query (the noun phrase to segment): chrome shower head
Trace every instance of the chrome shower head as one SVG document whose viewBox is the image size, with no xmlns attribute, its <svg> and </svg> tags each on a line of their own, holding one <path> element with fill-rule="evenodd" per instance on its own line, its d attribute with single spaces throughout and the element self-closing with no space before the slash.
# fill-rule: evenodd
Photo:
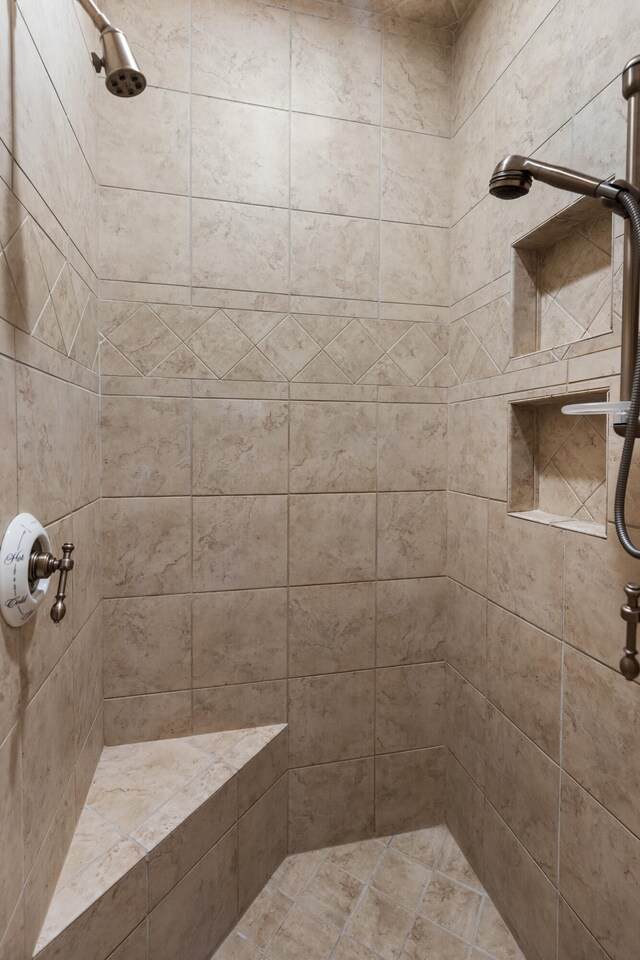
<svg viewBox="0 0 640 960">
<path fill-rule="evenodd" d="M 491 178 L 489 186 L 489 191 L 491 195 L 497 198 L 505 200 L 518 199 L 528 194 L 532 184 L 532 176 L 523 170 L 514 170 L 510 171 L 506 170 L 496 170 Z"/>
<path fill-rule="evenodd" d="M 104 66 L 105 74 L 105 83 L 108 91 L 116 96 L 126 98 L 134 97 L 143 92 L 146 86 L 146 79 L 139 67 L 123 32 L 109 25 L 101 34 L 103 57 L 101 61 L 94 53 L 94 65 L 98 74 Z"/>
<path fill-rule="evenodd" d="M 519 155 L 509 155 L 497 165 L 490 179 L 489 190 L 492 195 L 500 199 L 517 199 L 528 194 L 534 179 L 538 180 L 556 188 L 609 201 L 616 201 L 620 190 L 619 186 L 564 167 L 550 164 Z"/>
</svg>

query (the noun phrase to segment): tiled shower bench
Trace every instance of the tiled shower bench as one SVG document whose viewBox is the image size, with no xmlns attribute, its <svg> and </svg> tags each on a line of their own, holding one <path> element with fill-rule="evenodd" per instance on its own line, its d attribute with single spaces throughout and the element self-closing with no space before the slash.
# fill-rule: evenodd
<svg viewBox="0 0 640 960">
<path fill-rule="evenodd" d="M 287 854 L 287 725 L 279 725 L 104 748 L 34 953 L 38 960 L 201 960 L 211 955 Z"/>
</svg>

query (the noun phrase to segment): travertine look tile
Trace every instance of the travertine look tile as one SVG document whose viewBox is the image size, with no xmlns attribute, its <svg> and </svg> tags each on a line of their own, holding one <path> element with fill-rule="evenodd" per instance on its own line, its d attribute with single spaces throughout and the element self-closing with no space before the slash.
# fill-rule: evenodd
<svg viewBox="0 0 640 960">
<path fill-rule="evenodd" d="M 446 737 L 447 746 L 477 784 L 482 788 L 484 784 L 485 762 L 485 747 L 487 732 L 487 720 L 488 704 L 484 697 L 453 668 L 448 665 L 446 673 L 446 708 L 447 714 Z"/>
<path fill-rule="evenodd" d="M 469 590 L 453 580 L 448 580 L 448 591 L 449 628 L 447 642 L 447 661 L 460 674 L 481 692 L 485 693 L 487 665 L 487 602 L 485 598 Z"/>
<path fill-rule="evenodd" d="M 299 295 L 332 297 L 368 300 L 375 300 L 378 294 L 379 228 L 376 221 L 316 213 L 293 211 L 291 215 L 291 292 Z M 323 250 L 323 258 L 317 256 L 317 250 Z"/>
<path fill-rule="evenodd" d="M 470 941 L 475 933 L 479 911 L 482 901 L 480 894 L 440 873 L 434 873 L 422 902 L 418 909 L 421 916 L 438 924 L 465 940 Z"/>
<path fill-rule="evenodd" d="M 529 960 L 545 960 L 555 951 L 557 919 L 556 894 L 555 889 L 491 806 L 487 804 L 485 808 L 484 830 L 485 834 L 485 886 L 492 900 L 507 922 Z"/>
<path fill-rule="evenodd" d="M 446 827 L 439 825 L 431 828 L 398 834 L 392 839 L 391 846 L 398 851 L 430 868 L 435 867 L 443 845 L 447 831 Z"/>
<path fill-rule="evenodd" d="M 444 228 L 411 224 L 383 222 L 381 226 L 380 280 L 381 290 L 380 295 L 383 300 L 434 305 L 445 304 L 449 295 L 449 231 Z"/>
<path fill-rule="evenodd" d="M 393 129 L 382 129 L 382 219 L 435 226 L 448 227 L 450 223 L 451 194 L 446 187 L 446 180 L 451 162 L 451 141 L 443 137 L 435 137 Z"/>
<path fill-rule="evenodd" d="M 422 957 L 432 955 L 445 960 L 465 960 L 468 954 L 469 947 L 468 943 L 449 932 L 421 917 L 416 917 L 401 954 L 401 960 L 418 960 Z"/>
<path fill-rule="evenodd" d="M 436 866 L 438 871 L 481 892 L 483 891 L 482 885 L 452 834 L 447 833 L 444 840 Z"/>
<path fill-rule="evenodd" d="M 424 404 L 389 404 L 383 403 L 379 405 L 378 489 L 383 490 L 431 490 L 444 489 L 446 482 L 447 447 L 446 442 L 446 408 L 440 405 Z"/>
<path fill-rule="evenodd" d="M 295 902 L 283 893 L 277 886 L 270 882 L 262 890 L 250 906 L 238 924 L 237 930 L 259 948 L 264 949 L 278 929 Z"/>
<path fill-rule="evenodd" d="M 122 22 L 127 24 L 127 35 L 136 56 L 144 66 L 148 83 L 155 86 L 187 91 L 189 87 L 189 12 L 167 0 L 143 0 L 134 7 L 136 16 L 132 16 L 131 0 L 108 0 L 108 13 L 115 23 Z"/>
<path fill-rule="evenodd" d="M 444 573 L 446 562 L 446 494 L 414 492 L 410 493 L 382 493 L 378 495 L 378 576 L 383 579 L 394 579 L 415 576 L 437 576 Z"/>
<path fill-rule="evenodd" d="M 380 73 L 380 33 L 374 30 L 364 30 L 346 22 L 294 14 L 292 21 L 292 109 L 307 112 L 373 123 L 379 122 L 381 90 Z"/>
<path fill-rule="evenodd" d="M 568 647 L 565 651 L 564 666 L 563 741 L 563 765 L 567 772 L 572 776 L 623 823 L 637 835 L 640 831 L 640 818 L 633 797 L 639 774 L 637 758 L 627 747 L 628 731 L 635 729 L 640 709 L 637 686 L 628 682 L 618 673 L 603 666 L 581 653 Z M 607 730 L 607 736 L 603 739 L 602 730 Z M 594 700 L 598 707 L 594 711 Z"/>
<path fill-rule="evenodd" d="M 293 113 L 292 118 L 291 158 L 292 166 L 291 172 L 292 182 L 291 204 L 293 208 L 324 213 L 376 218 L 379 214 L 379 130 L 374 126 L 317 116 Z"/>
<path fill-rule="evenodd" d="M 197 689 L 193 690 L 193 727 L 195 733 L 236 729 L 286 722 L 286 681 L 266 681 Z"/>
<path fill-rule="evenodd" d="M 353 583 L 289 588 L 288 654 L 289 658 L 289 677 L 371 668 L 375 661 L 375 616 L 376 588 L 374 583 Z"/>
<path fill-rule="evenodd" d="M 376 833 L 382 835 L 425 828 L 440 823 L 444 818 L 445 780 L 444 749 L 438 747 L 428 749 L 378 756 L 376 760 Z"/>
<path fill-rule="evenodd" d="M 239 821 L 238 826 L 239 867 L 238 884 L 238 908 L 241 913 L 247 908 L 283 860 L 287 852 L 287 828 L 288 775 L 285 774 L 263 795 Z"/>
<path fill-rule="evenodd" d="M 100 254 L 101 276 L 106 279 L 154 283 L 168 283 L 184 285 L 189 284 L 189 202 L 186 197 L 102 187 L 100 191 Z"/>
<path fill-rule="evenodd" d="M 199 591 L 279 586 L 286 582 L 286 562 L 287 506 L 284 496 L 226 497 L 197 497 L 193 502 L 194 546 L 194 589 Z"/>
<path fill-rule="evenodd" d="M 289 159 L 288 152 L 289 118 L 286 112 L 253 105 L 198 96 L 193 96 L 192 101 L 192 190 L 193 196 L 222 200 L 264 204 L 268 206 L 288 206 Z"/>
<path fill-rule="evenodd" d="M 389 847 L 376 869 L 371 880 L 371 886 L 390 899 L 411 911 L 416 909 L 427 884 L 431 876 L 431 872 L 425 866 L 401 853 L 393 847 Z"/>
<path fill-rule="evenodd" d="M 363 883 L 330 862 L 324 861 L 320 866 L 300 899 L 300 903 L 312 912 L 327 921 L 341 928 L 345 924 L 351 914 L 364 887 Z"/>
<path fill-rule="evenodd" d="M 451 405 L 449 409 L 449 473 L 450 489 L 463 493 L 495 499 L 505 499 L 507 495 L 507 405 L 502 397 L 498 397 Z M 477 469 L 479 464 L 483 465 L 482 470 Z"/>
<path fill-rule="evenodd" d="M 290 36 L 288 11 L 249 0 L 224 0 L 213 9 L 206 0 L 196 0 L 192 12 L 192 92 L 232 100 L 238 100 L 288 109 L 289 104 L 289 76 Z"/>
<path fill-rule="evenodd" d="M 79 754 L 102 706 L 103 696 L 102 613 L 100 607 L 88 620 L 75 638 L 72 649 L 73 660 L 74 708 L 75 756 Z"/>
<path fill-rule="evenodd" d="M 449 617 L 447 595 L 447 581 L 442 577 L 420 579 L 398 580 L 379 582 L 376 587 L 376 633 L 377 663 L 379 667 L 443 660 L 449 631 Z"/>
<path fill-rule="evenodd" d="M 149 915 L 149 953 L 160 960 L 168 960 L 185 951 L 190 958 L 205 960 L 224 938 L 237 918 L 237 903 L 235 885 L 238 870 L 237 849 L 237 831 L 234 826 L 209 852 L 173 889 Z"/>
<path fill-rule="evenodd" d="M 191 681 L 191 617 L 189 596 L 139 597 L 104 601 L 103 620 L 104 672 L 105 695 L 110 698 L 189 688 Z"/>
<path fill-rule="evenodd" d="M 504 503 L 491 501 L 489 505 L 488 567 L 488 582 L 487 591 L 489 598 L 504 607 L 518 613 L 539 627 L 556 636 L 562 631 L 562 600 L 564 543 L 562 531 L 535 523 L 507 516 Z"/>
<path fill-rule="evenodd" d="M 107 744 L 118 744 L 147 741 L 188 735 L 191 730 L 191 690 L 109 699 L 104 701 L 104 739 Z"/>
<path fill-rule="evenodd" d="M 99 178 L 102 185 L 145 191 L 152 183 L 154 191 L 186 195 L 189 191 L 189 107 L 188 94 L 150 86 L 143 100 L 136 99 L 126 111 L 118 110 L 117 98 L 99 97 L 100 120 L 98 124 L 99 150 Z M 126 152 L 122 148 L 123 143 L 127 144 Z"/>
<path fill-rule="evenodd" d="M 290 498 L 290 531 L 289 554 L 290 583 L 295 584 L 372 580 L 375 572 L 375 531 L 373 527 L 375 512 L 375 498 L 374 494 L 353 494 L 297 495 Z"/>
<path fill-rule="evenodd" d="M 366 839 L 374 833 L 374 781 L 373 760 L 369 758 L 290 770 L 289 776 L 289 850 L 295 852 L 316 849 L 328 844 Z M 350 812 L 346 825 L 344 819 L 344 812 L 347 808 Z"/>
<path fill-rule="evenodd" d="M 426 45 L 420 38 L 387 33 L 384 37 L 384 96 L 383 125 L 447 138 L 450 133 L 451 99 L 451 52 L 446 46 Z"/>
<path fill-rule="evenodd" d="M 489 898 L 486 898 L 483 905 L 475 943 L 480 948 L 490 954 L 498 960 L 523 960 L 523 955 L 504 921 Z"/>
<path fill-rule="evenodd" d="M 488 501 L 484 499 L 449 493 L 447 497 L 448 525 L 447 550 L 447 572 L 450 577 L 481 594 L 485 594 L 487 586 L 487 563 Z"/>
<path fill-rule="evenodd" d="M 194 198 L 192 202 L 193 275 L 191 280 L 194 286 L 216 287 L 240 290 L 258 289 L 269 292 L 286 292 L 288 283 L 288 242 L 289 220 L 287 211 L 273 206 L 260 206 Z"/>
<path fill-rule="evenodd" d="M 606 955 L 604 951 L 564 900 L 560 899 L 559 926 L 559 960 L 606 960 Z"/>
<path fill-rule="evenodd" d="M 100 602 L 102 591 L 101 540 L 101 517 L 100 504 L 98 500 L 73 514 L 73 542 L 77 545 L 73 555 L 76 565 L 72 576 L 74 595 L 71 612 L 74 632 L 78 631 L 94 611 Z"/>
<path fill-rule="evenodd" d="M 138 372 L 147 375 L 169 354 L 181 345 L 179 339 L 145 303 L 117 328 L 111 335 L 112 344 Z M 126 376 L 133 376 L 134 372 L 128 369 L 120 371 L 120 367 L 114 368 L 110 366 L 106 372 L 115 374 L 121 372 Z"/>
<path fill-rule="evenodd" d="M 0 778 L 4 786 L 0 798 L 0 836 L 6 862 L 12 869 L 3 869 L 0 875 L 0 930 L 5 931 L 20 896 L 23 881 L 22 794 L 22 778 L 20 749 L 18 729 L 14 727 L 11 733 L 0 747 Z"/>
<path fill-rule="evenodd" d="M 101 408 L 102 496 L 176 496 L 190 493 L 189 432 L 189 401 L 170 398 L 103 397 Z"/>
<path fill-rule="evenodd" d="M 295 904 L 270 943 L 268 955 L 271 960 L 296 960 L 302 952 L 309 960 L 327 960 L 339 937 L 340 929 L 311 913 L 300 904 Z"/>
<path fill-rule="evenodd" d="M 236 591 L 194 595 L 193 603 L 193 685 L 201 687 L 281 678 L 286 676 L 287 596 L 283 588 L 249 591 Z"/>
<path fill-rule="evenodd" d="M 447 750 L 446 769 L 446 821 L 455 836 L 469 863 L 478 877 L 483 878 L 484 874 L 483 825 L 483 817 L 485 801 L 484 795 L 468 774 L 462 765 Z"/>
<path fill-rule="evenodd" d="M 557 875 L 557 846 L 559 790 L 559 771 L 556 765 L 538 748 L 494 708 L 490 707 L 487 715 L 485 786 L 486 796 L 547 875 L 553 880 Z"/>
<path fill-rule="evenodd" d="M 290 898 L 296 898 L 305 888 L 320 865 L 321 859 L 317 852 L 311 851 L 306 853 L 294 854 L 287 857 L 275 872 L 272 878 L 273 884 Z"/>
<path fill-rule="evenodd" d="M 456 40 L 453 59 L 453 108 L 452 113 L 453 129 L 457 130 L 460 125 L 489 91 L 495 80 L 494 54 L 496 43 L 496 10 L 493 4 L 481 4 L 473 8 L 461 28 Z"/>
<path fill-rule="evenodd" d="M 366 883 L 370 878 L 374 870 L 380 861 L 386 849 L 385 843 L 375 839 L 371 839 L 348 844 L 332 847 L 325 851 L 326 859 L 337 865 L 350 874 Z"/>
<path fill-rule="evenodd" d="M 347 403 L 293 402 L 291 406 L 289 475 L 291 492 L 320 493 L 375 490 L 376 481 L 376 428 L 377 412 L 376 405 L 371 403 Z"/>
<path fill-rule="evenodd" d="M 553 759 L 558 760 L 559 751 L 561 660 L 561 645 L 555 639 L 493 604 L 489 604 L 487 623 L 487 694 L 491 701 Z"/>
<path fill-rule="evenodd" d="M 379 955 L 374 953 L 362 944 L 355 940 L 347 936 L 343 935 L 338 942 L 333 954 L 333 960 L 378 960 Z"/>
<path fill-rule="evenodd" d="M 191 585 L 191 512 L 189 499 L 181 497 L 152 498 L 104 499 L 102 521 L 103 536 L 102 545 L 105 595 L 110 597 L 187 592 Z"/>
<path fill-rule="evenodd" d="M 140 924 L 112 954 L 110 954 L 108 960 L 147 960 L 148 935 L 147 930 L 147 920 Z"/>
<path fill-rule="evenodd" d="M 376 670 L 376 752 L 388 753 L 440 745 L 444 742 L 445 706 L 445 664 L 441 663 L 384 668 Z"/>
<path fill-rule="evenodd" d="M 358 673 L 346 673 L 291 679 L 288 685 L 289 694 L 288 715 L 290 726 L 290 766 L 299 766 L 369 756 L 373 753 L 374 703 L 374 671 L 363 671 Z"/>
<path fill-rule="evenodd" d="M 347 928 L 348 935 L 364 944 L 386 960 L 397 960 L 411 922 L 411 913 L 376 890 L 371 888 L 365 894 Z"/>
<path fill-rule="evenodd" d="M 563 778 L 562 793 L 560 867 L 560 892 L 611 957 L 620 958 L 633 955 L 638 934 L 638 918 L 631 907 L 640 876 L 640 842 L 571 779 L 566 774 Z"/>
</svg>

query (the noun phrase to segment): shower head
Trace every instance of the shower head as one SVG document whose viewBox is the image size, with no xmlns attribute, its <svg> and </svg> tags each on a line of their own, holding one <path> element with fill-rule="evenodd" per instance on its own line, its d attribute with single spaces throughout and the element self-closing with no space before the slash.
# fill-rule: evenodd
<svg viewBox="0 0 640 960">
<path fill-rule="evenodd" d="M 92 62 L 98 75 L 105 69 L 105 83 L 108 91 L 118 97 L 127 98 L 135 97 L 144 91 L 146 84 L 146 79 L 139 67 L 124 33 L 112 25 L 93 0 L 77 0 L 89 15 L 100 34 L 102 49 L 102 58 L 95 53 L 92 54 Z"/>
<path fill-rule="evenodd" d="M 489 190 L 492 195 L 500 199 L 516 199 L 527 195 L 535 179 L 557 188 L 610 201 L 615 201 L 620 191 L 620 186 L 559 166 L 549 164 L 519 155 L 509 155 L 497 165 L 490 179 Z"/>
<path fill-rule="evenodd" d="M 104 66 L 105 73 L 105 83 L 108 91 L 119 97 L 128 98 L 136 96 L 143 92 L 146 86 L 146 78 L 139 68 L 125 35 L 121 31 L 109 26 L 101 34 L 103 58 L 99 58 L 94 53 L 93 60 L 96 70 L 99 74 Z"/>
</svg>

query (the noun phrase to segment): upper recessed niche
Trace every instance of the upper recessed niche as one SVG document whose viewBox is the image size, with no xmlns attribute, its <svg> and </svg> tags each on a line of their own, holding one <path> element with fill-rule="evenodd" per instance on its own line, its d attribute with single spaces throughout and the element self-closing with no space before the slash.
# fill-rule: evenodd
<svg viewBox="0 0 640 960">
<path fill-rule="evenodd" d="M 522 239 L 512 247 L 513 306 L 512 311 L 512 356 L 520 356 L 569 344 L 611 332 L 612 327 L 612 255 L 613 237 L 612 214 L 601 207 L 597 201 L 584 198 Z"/>
</svg>

